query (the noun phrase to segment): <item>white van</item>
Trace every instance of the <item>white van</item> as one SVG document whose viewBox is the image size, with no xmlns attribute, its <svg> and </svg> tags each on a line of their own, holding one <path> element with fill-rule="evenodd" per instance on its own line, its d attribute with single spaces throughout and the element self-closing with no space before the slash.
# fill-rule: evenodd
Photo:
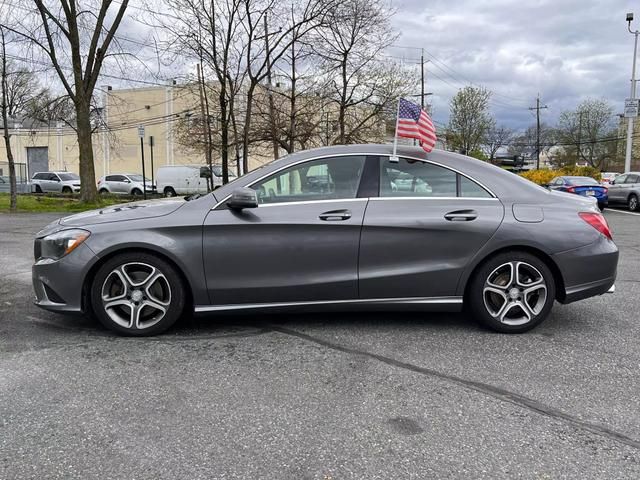
<svg viewBox="0 0 640 480">
<path fill-rule="evenodd" d="M 173 166 L 163 166 L 158 168 L 155 179 L 157 187 L 157 192 L 163 194 L 168 197 L 179 195 L 184 195 L 198 193 L 207 193 L 207 179 L 201 177 L 201 168 L 206 172 L 207 167 L 202 165 L 175 165 Z M 214 164 L 213 169 L 213 185 L 214 189 L 222 185 L 222 167 Z M 236 177 L 229 171 L 229 179 Z"/>
</svg>

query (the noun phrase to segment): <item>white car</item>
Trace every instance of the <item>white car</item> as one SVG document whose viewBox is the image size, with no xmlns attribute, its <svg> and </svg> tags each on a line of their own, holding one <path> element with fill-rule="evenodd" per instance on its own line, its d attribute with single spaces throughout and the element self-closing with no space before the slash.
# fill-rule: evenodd
<svg viewBox="0 0 640 480">
<path fill-rule="evenodd" d="M 168 197 L 198 193 L 207 193 L 207 178 L 200 175 L 206 175 L 207 167 L 200 165 L 176 165 L 174 166 L 163 166 L 158 168 L 156 176 L 157 191 Z M 222 186 L 222 168 L 218 165 L 213 165 L 212 171 L 213 189 Z M 229 179 L 236 177 L 229 171 Z"/>
<path fill-rule="evenodd" d="M 619 173 L 611 172 L 602 172 L 601 175 L 601 184 L 606 185 L 610 185 L 616 177 L 620 175 Z"/>
<path fill-rule="evenodd" d="M 145 182 L 143 184 L 143 176 L 139 174 L 134 174 L 127 173 L 123 174 L 111 174 L 100 178 L 97 183 L 97 189 L 100 194 L 107 194 L 142 195 L 145 188 L 146 187 L 147 194 L 155 193 L 156 189 L 151 180 L 145 178 Z"/>
<path fill-rule="evenodd" d="M 70 194 L 79 192 L 81 187 L 80 177 L 76 174 L 71 172 L 38 172 L 33 175 L 31 180 L 35 192 L 38 193 L 53 192 Z"/>
</svg>

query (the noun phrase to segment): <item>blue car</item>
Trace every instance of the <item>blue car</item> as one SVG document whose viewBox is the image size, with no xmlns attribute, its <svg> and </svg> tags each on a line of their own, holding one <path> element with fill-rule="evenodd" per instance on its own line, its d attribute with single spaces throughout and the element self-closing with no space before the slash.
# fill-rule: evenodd
<svg viewBox="0 0 640 480">
<path fill-rule="evenodd" d="M 601 210 L 608 206 L 608 188 L 602 185 L 592 178 L 583 176 L 560 176 L 553 179 L 547 186 L 551 190 L 561 191 L 584 196 L 593 197 L 597 200 L 598 205 Z"/>
</svg>

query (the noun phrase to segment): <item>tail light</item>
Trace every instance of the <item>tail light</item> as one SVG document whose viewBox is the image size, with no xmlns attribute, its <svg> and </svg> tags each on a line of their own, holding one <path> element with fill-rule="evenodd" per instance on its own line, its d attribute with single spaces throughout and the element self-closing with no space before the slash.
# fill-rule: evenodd
<svg viewBox="0 0 640 480">
<path fill-rule="evenodd" d="M 608 187 L 603 187 L 603 192 L 604 194 L 608 194 Z"/>
<path fill-rule="evenodd" d="M 566 192 L 571 193 L 575 193 L 575 187 L 567 187 Z"/>
<path fill-rule="evenodd" d="M 587 212 L 579 212 L 579 216 L 587 223 L 597 230 L 609 239 L 613 241 L 611 230 L 606 220 L 603 215 L 599 213 Z"/>
</svg>

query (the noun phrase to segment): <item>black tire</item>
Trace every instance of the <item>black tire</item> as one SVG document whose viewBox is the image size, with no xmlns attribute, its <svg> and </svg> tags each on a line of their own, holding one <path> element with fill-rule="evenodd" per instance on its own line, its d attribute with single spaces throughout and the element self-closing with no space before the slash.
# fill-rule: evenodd
<svg viewBox="0 0 640 480">
<path fill-rule="evenodd" d="M 71 188 L 69 187 L 63 187 L 62 192 L 60 193 L 67 194 L 71 194 L 73 193 Z"/>
<path fill-rule="evenodd" d="M 638 211 L 638 210 L 640 206 L 638 199 L 638 198 L 635 194 L 631 194 L 628 199 L 628 209 L 633 212 Z"/>
<path fill-rule="evenodd" d="M 136 188 L 134 188 L 131 193 L 134 196 L 140 196 L 142 195 L 142 191 Z"/>
<path fill-rule="evenodd" d="M 39 194 L 43 193 L 42 189 L 41 189 L 40 185 L 35 185 L 35 193 L 41 193 Z"/>
<path fill-rule="evenodd" d="M 99 190 L 99 194 L 103 195 L 107 195 L 109 192 L 108 190 L 103 188 Z"/>
<path fill-rule="evenodd" d="M 92 311 L 97 319 L 106 327 L 118 333 L 129 336 L 148 336 L 162 333 L 172 326 L 181 316 L 185 307 L 185 287 L 179 274 L 173 266 L 164 260 L 150 253 L 131 252 L 119 254 L 111 258 L 100 267 L 93 280 L 90 291 Z M 148 273 L 150 279 L 157 273 L 163 274 L 156 281 L 152 281 L 147 287 L 143 285 L 134 287 L 120 288 L 123 284 L 122 275 L 118 275 L 114 270 L 124 268 L 130 279 L 143 280 Z M 103 300 L 103 292 L 113 300 L 127 303 L 127 305 L 110 306 L 107 313 L 107 300 Z M 140 320 L 134 327 L 134 307 L 139 312 Z M 147 304 L 154 303 L 164 308 L 164 312 L 153 306 Z"/>
<path fill-rule="evenodd" d="M 470 281 L 465 300 L 467 309 L 481 325 L 492 330 L 503 333 L 522 333 L 533 329 L 547 317 L 554 303 L 556 288 L 553 274 L 545 262 L 530 253 L 519 251 L 511 251 L 496 255 L 483 263 L 476 271 Z M 517 264 L 519 284 L 515 284 L 512 273 Z M 526 287 L 526 283 L 531 283 L 532 287 Z M 542 283 L 537 283 L 538 275 Z M 495 288 L 491 285 L 500 286 Z"/>
<path fill-rule="evenodd" d="M 176 194 L 175 190 L 171 187 L 166 187 L 163 192 L 165 197 L 175 197 L 176 195 Z"/>
</svg>

